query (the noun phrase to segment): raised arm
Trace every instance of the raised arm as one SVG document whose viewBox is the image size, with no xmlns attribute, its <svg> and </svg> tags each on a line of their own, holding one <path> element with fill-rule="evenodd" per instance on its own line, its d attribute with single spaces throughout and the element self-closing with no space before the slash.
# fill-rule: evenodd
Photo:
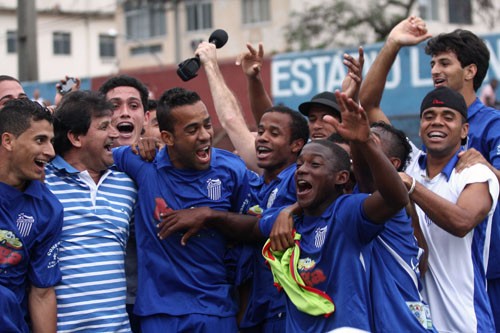
<svg viewBox="0 0 500 333">
<path fill-rule="evenodd" d="M 363 206 L 366 216 L 372 221 L 376 223 L 383 223 L 407 204 L 409 200 L 407 190 L 394 167 L 375 141 L 371 133 L 366 113 L 360 105 L 342 93 L 336 91 L 337 100 L 341 109 L 341 122 L 330 116 L 325 116 L 325 121 L 330 122 L 336 129 L 339 134 L 351 143 L 351 147 L 358 150 L 370 163 L 368 164 L 373 177 L 374 185 L 377 190 L 363 202 Z"/>
<path fill-rule="evenodd" d="M 351 98 L 355 101 L 359 101 L 359 91 L 361 86 L 362 78 L 362 74 L 364 63 L 364 51 L 361 45 L 358 49 L 358 57 L 357 59 L 348 54 L 344 54 L 344 58 L 343 63 L 348 68 L 348 72 L 342 83 L 342 92 L 346 93 L 347 97 Z"/>
<path fill-rule="evenodd" d="M 232 143 L 241 157 L 245 162 L 248 168 L 259 173 L 261 172 L 257 165 L 257 159 L 255 149 L 255 139 L 247 126 L 239 103 L 232 91 L 228 87 L 223 77 L 217 62 L 216 49 L 214 44 L 206 42 L 201 42 L 195 53 L 200 59 L 206 73 L 216 112 L 223 128 L 227 132 Z"/>
<path fill-rule="evenodd" d="M 393 64 L 400 49 L 405 46 L 416 45 L 432 36 L 427 33 L 427 29 L 424 21 L 420 18 L 411 15 L 410 17 L 402 21 L 393 28 L 380 52 L 371 66 L 361 86 L 360 95 L 360 103 L 367 112 L 370 123 L 382 121 L 390 124 L 389 120 L 380 107 L 380 104 L 388 74 Z"/>
<path fill-rule="evenodd" d="M 246 44 L 248 51 L 241 54 L 237 57 L 236 65 L 241 65 L 243 71 L 247 79 L 248 87 L 248 91 L 251 108 L 252 113 L 258 125 L 262 116 L 265 111 L 272 106 L 272 100 L 265 89 L 264 86 L 261 75 L 261 71 L 263 62 L 264 52 L 262 43 L 259 43 L 257 52 L 250 43 Z"/>
</svg>

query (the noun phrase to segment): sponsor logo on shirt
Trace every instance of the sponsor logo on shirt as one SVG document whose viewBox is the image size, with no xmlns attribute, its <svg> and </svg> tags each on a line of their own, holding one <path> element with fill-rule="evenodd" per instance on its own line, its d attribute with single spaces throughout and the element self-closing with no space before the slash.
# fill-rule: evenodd
<svg viewBox="0 0 500 333">
<path fill-rule="evenodd" d="M 314 286 L 325 281 L 326 278 L 322 270 L 316 267 L 316 261 L 311 258 L 304 258 L 299 260 L 297 267 L 299 273 L 305 285 L 310 286 Z"/>
<path fill-rule="evenodd" d="M 23 245 L 21 241 L 16 235 L 15 233 L 9 230 L 0 230 L 0 267 L 4 268 L 17 265 L 23 259 L 22 252 Z"/>
<path fill-rule="evenodd" d="M 17 221 L 16 221 L 18 229 L 22 237 L 27 237 L 30 233 L 32 227 L 35 221 L 33 216 L 26 215 L 25 213 L 20 213 L 18 216 Z"/>
<path fill-rule="evenodd" d="M 208 197 L 213 200 L 219 200 L 221 197 L 221 183 L 220 179 L 208 179 L 207 182 Z"/>
<path fill-rule="evenodd" d="M 47 268 L 52 268 L 56 266 L 59 262 L 59 257 L 58 257 L 60 242 L 55 243 L 57 244 L 52 245 L 47 254 L 48 257 L 51 257 L 51 259 L 47 264 Z"/>
<path fill-rule="evenodd" d="M 430 310 L 428 305 L 423 303 L 424 302 L 406 302 L 407 305 L 410 311 L 417 319 L 422 326 L 426 329 L 432 329 L 433 327 Z"/>
</svg>

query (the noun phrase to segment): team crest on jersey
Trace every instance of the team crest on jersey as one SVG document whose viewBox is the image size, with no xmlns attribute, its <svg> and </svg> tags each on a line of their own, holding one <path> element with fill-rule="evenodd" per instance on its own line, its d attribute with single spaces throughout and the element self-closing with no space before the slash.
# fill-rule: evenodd
<svg viewBox="0 0 500 333">
<path fill-rule="evenodd" d="M 324 244 L 328 226 L 325 226 L 321 228 L 317 228 L 315 231 L 315 236 L 314 243 L 316 248 L 321 248 L 323 245 Z"/>
<path fill-rule="evenodd" d="M 221 197 L 221 190 L 222 188 L 220 179 L 208 179 L 207 182 L 208 197 L 213 200 L 219 200 Z"/>
<path fill-rule="evenodd" d="M 33 216 L 29 216 L 24 213 L 20 213 L 18 216 L 17 221 L 16 221 L 18 229 L 20 233 L 23 237 L 27 237 L 28 236 L 35 221 L 34 217 Z"/>
<path fill-rule="evenodd" d="M 269 198 L 268 199 L 266 208 L 271 208 L 273 205 L 276 198 L 277 192 L 278 192 L 278 188 L 276 187 L 270 194 Z"/>
</svg>

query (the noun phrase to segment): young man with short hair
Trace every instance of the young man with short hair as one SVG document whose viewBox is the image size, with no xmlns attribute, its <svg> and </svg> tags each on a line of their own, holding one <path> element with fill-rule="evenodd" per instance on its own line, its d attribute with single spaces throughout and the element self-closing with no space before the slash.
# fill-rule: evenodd
<svg viewBox="0 0 500 333">
<path fill-rule="evenodd" d="M 0 274 L 0 284 L 11 291 L 22 310 L 21 318 L 10 318 L 23 324 L 16 329 L 21 332 L 30 332 L 24 318 L 29 316 L 32 332 L 55 332 L 57 316 L 56 299 L 54 287 L 61 279 L 58 253 L 63 221 L 63 207 L 57 199 L 43 183 L 45 165 L 54 157 L 54 149 L 51 142 L 54 136 L 52 115 L 47 109 L 26 98 L 12 100 L 6 103 L 0 113 L 0 239 L 0 254 L 2 274 Z M 4 295 L 7 301 L 12 295 Z"/>
</svg>

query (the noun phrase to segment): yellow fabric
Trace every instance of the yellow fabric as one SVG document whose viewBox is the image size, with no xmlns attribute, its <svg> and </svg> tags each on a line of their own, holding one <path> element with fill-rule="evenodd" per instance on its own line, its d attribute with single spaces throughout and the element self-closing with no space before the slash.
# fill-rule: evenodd
<svg viewBox="0 0 500 333">
<path fill-rule="evenodd" d="M 275 284 L 280 287 L 282 287 L 293 304 L 301 311 L 313 316 L 323 315 L 328 316 L 335 311 L 335 305 L 329 296 L 325 293 L 317 289 L 305 285 L 297 269 L 298 261 L 300 257 L 300 250 L 299 241 L 302 236 L 298 233 L 294 233 L 295 245 L 283 251 L 275 251 L 270 248 L 270 239 L 268 239 L 263 248 L 262 253 L 264 257 L 269 264 L 271 268 Z"/>
</svg>

